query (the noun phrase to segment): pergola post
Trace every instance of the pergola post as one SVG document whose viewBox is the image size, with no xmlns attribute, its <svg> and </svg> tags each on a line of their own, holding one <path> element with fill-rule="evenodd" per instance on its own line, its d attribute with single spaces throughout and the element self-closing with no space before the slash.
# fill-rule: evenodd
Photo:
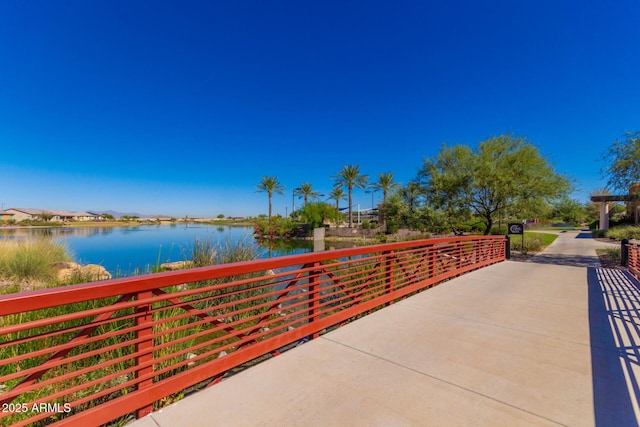
<svg viewBox="0 0 640 427">
<path fill-rule="evenodd" d="M 601 202 L 600 218 L 599 227 L 600 230 L 608 230 L 609 228 L 609 204 L 606 202 Z"/>
</svg>

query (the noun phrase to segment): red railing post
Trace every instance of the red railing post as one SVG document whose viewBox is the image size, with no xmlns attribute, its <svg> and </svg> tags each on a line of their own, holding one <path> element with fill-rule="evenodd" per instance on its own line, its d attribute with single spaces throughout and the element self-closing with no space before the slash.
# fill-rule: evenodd
<svg viewBox="0 0 640 427">
<path fill-rule="evenodd" d="M 309 323 L 317 322 L 319 318 L 320 290 L 319 281 L 320 277 L 319 262 L 314 262 L 313 265 L 314 269 L 309 272 L 308 285 L 308 294 L 309 316 Z M 319 336 L 319 331 L 317 331 L 312 334 L 313 340 Z"/>
<path fill-rule="evenodd" d="M 136 312 L 138 315 L 136 318 L 136 323 L 138 327 L 148 325 L 148 327 L 141 328 L 137 330 L 136 335 L 137 339 L 148 337 L 153 334 L 151 304 L 147 303 L 136 307 Z M 136 346 L 136 351 L 139 355 L 136 359 L 136 366 L 151 362 L 153 359 L 153 339 L 150 338 L 140 342 Z M 150 365 L 136 370 L 136 378 L 137 378 L 153 373 L 153 364 L 148 364 Z M 137 409 L 137 419 L 150 414 L 153 410 L 153 404 Z M 137 383 L 137 389 L 140 390 L 153 386 L 153 377 Z M 151 298 L 154 294 L 150 291 L 138 293 L 136 299 L 141 300 Z"/>
<path fill-rule="evenodd" d="M 385 251 L 382 253 L 385 260 L 384 264 L 385 284 L 385 289 L 386 293 L 390 293 L 394 291 L 393 281 L 392 266 L 391 251 Z M 388 301 L 387 305 L 393 304 L 393 301 Z"/>
</svg>

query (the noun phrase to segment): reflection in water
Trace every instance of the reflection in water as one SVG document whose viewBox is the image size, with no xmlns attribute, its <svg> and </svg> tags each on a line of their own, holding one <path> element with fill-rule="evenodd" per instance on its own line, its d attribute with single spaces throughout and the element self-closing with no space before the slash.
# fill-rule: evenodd
<svg viewBox="0 0 640 427">
<path fill-rule="evenodd" d="M 253 238 L 253 229 L 249 227 L 224 227 L 192 224 L 188 227 L 175 224 L 158 226 L 158 224 L 116 227 L 88 227 L 76 228 L 72 227 L 28 228 L 0 228 L 0 239 L 43 237 L 54 239 L 65 245 L 76 262 L 84 264 L 98 264 L 103 266 L 115 277 L 128 276 L 140 271 L 150 271 L 150 267 L 167 262 L 190 260 L 195 239 L 202 241 L 210 240 L 214 243 L 219 242 L 241 243 L 258 245 Z M 313 241 L 273 241 L 259 246 L 264 257 L 269 257 L 309 252 L 313 249 Z"/>
<path fill-rule="evenodd" d="M 109 227 L 100 228 L 98 227 L 85 227 L 81 228 L 65 227 L 17 227 L 15 228 L 0 228 L 0 238 L 13 238 L 36 237 L 50 237 L 52 238 L 68 236 L 89 236 L 99 234 L 108 234 L 113 232 L 113 228 Z"/>
<path fill-rule="evenodd" d="M 314 242 L 310 240 L 264 240 L 257 242 L 253 239 L 253 227 L 193 225 L 187 226 L 174 224 L 157 226 L 156 224 L 118 227 L 86 227 L 76 228 L 72 227 L 28 228 L 21 227 L 11 228 L 0 227 L 0 239 L 43 237 L 54 239 L 65 245 L 76 262 L 84 264 L 98 264 L 103 266 L 115 277 L 133 275 L 137 271 L 150 271 L 150 267 L 167 262 L 190 260 L 195 241 L 211 240 L 214 244 L 218 242 L 236 244 L 241 243 L 259 246 L 259 252 L 266 258 L 310 252 L 314 250 Z M 333 242 L 324 245 L 324 250 L 358 246 L 352 242 Z"/>
</svg>

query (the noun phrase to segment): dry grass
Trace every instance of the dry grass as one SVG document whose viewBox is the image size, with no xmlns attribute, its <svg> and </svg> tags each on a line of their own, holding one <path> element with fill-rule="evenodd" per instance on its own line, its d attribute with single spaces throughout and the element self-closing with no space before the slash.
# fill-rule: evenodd
<svg viewBox="0 0 640 427">
<path fill-rule="evenodd" d="M 50 239 L 38 239 L 0 240 L 0 284 L 4 282 L 5 286 L 0 287 L 0 292 L 5 293 L 9 291 L 25 290 L 44 285 L 53 281 L 53 267 L 55 263 L 72 260 L 65 246 Z"/>
</svg>

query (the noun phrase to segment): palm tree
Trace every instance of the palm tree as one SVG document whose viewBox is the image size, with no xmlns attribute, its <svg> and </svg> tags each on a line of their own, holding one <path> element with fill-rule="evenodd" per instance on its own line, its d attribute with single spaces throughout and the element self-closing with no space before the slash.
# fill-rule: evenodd
<svg viewBox="0 0 640 427">
<path fill-rule="evenodd" d="M 362 188 L 366 187 L 368 179 L 368 175 L 360 175 L 359 169 L 359 165 L 345 165 L 341 171 L 336 174 L 333 178 L 338 186 L 346 186 L 348 191 L 349 213 L 349 228 L 351 228 L 353 224 L 352 217 L 352 195 L 354 186 Z"/>
<path fill-rule="evenodd" d="M 345 199 L 345 195 L 344 191 L 342 187 L 338 185 L 337 184 L 329 194 L 329 199 L 334 200 L 335 200 L 335 203 L 336 213 L 339 214 L 339 204 L 340 200 L 344 200 Z"/>
<path fill-rule="evenodd" d="M 272 199 L 273 193 L 280 194 L 282 195 L 285 188 L 281 183 L 280 184 L 277 177 L 263 176 L 260 183 L 256 187 L 258 192 L 267 192 L 269 201 L 269 205 L 268 216 L 269 223 L 271 223 L 272 209 Z"/>
<path fill-rule="evenodd" d="M 308 197 L 315 197 L 319 196 L 319 192 L 313 191 L 311 183 L 302 183 L 299 188 L 295 188 L 295 193 L 304 198 L 304 204 L 306 204 L 308 200 Z"/>
<path fill-rule="evenodd" d="M 379 189 L 383 190 L 383 204 L 385 203 L 387 198 L 388 192 L 400 186 L 393 181 L 394 177 L 393 173 L 389 172 L 387 173 L 378 173 L 378 182 L 372 184 L 372 188 Z"/>
</svg>

